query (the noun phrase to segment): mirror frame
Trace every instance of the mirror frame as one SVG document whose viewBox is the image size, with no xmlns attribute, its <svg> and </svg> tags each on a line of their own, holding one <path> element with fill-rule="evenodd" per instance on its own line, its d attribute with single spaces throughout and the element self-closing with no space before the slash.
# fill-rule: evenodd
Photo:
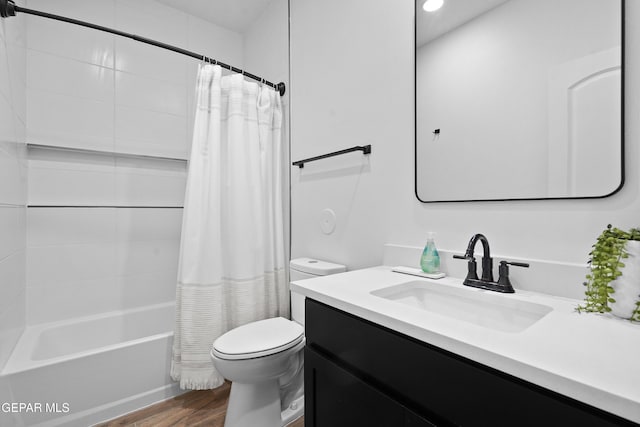
<svg viewBox="0 0 640 427">
<path fill-rule="evenodd" d="M 620 36 L 621 58 L 621 112 L 620 117 L 621 135 L 620 146 L 621 150 L 620 167 L 621 178 L 618 187 L 611 192 L 607 194 L 596 196 L 554 197 L 520 198 L 495 198 L 473 199 L 447 200 L 421 200 L 418 190 L 418 116 L 417 106 L 418 102 L 417 87 L 417 19 L 419 11 L 419 1 L 414 1 L 414 13 L 413 22 L 414 26 L 413 47 L 414 73 L 414 193 L 418 201 L 422 203 L 448 203 L 471 202 L 493 202 L 516 201 L 559 200 L 571 200 L 602 199 L 612 196 L 620 191 L 623 187 L 625 183 L 625 101 L 626 51 L 625 32 L 626 0 L 620 0 L 621 14 Z"/>
</svg>

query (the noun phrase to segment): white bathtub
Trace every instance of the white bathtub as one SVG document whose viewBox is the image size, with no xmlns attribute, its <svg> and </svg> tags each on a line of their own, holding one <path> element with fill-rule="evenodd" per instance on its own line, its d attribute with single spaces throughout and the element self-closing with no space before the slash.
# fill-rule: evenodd
<svg viewBox="0 0 640 427">
<path fill-rule="evenodd" d="M 23 334 L 0 376 L 0 380 L 11 393 L 11 402 L 0 402 L 0 425 L 51 426 L 63 425 L 84 427 L 128 412 L 181 393 L 179 387 L 169 377 L 171 350 L 173 336 L 174 304 L 170 303 L 28 327 Z"/>
</svg>

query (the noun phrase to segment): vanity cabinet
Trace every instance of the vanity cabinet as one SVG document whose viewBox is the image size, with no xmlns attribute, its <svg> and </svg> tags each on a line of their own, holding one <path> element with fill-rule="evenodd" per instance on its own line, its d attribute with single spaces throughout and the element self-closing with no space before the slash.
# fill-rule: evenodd
<svg viewBox="0 0 640 427">
<path fill-rule="evenodd" d="M 305 401 L 306 408 L 305 417 L 305 426 L 400 426 L 432 427 L 436 425 L 423 419 L 392 398 L 344 368 L 309 347 L 305 352 L 305 369 L 311 374 L 304 378 L 311 387 L 311 398 Z"/>
<path fill-rule="evenodd" d="M 399 426 L 545 426 L 549 425 L 606 427 L 637 425 L 629 421 L 543 388 L 334 308 L 307 297 L 305 323 L 307 343 L 305 350 L 305 427 Z"/>
</svg>

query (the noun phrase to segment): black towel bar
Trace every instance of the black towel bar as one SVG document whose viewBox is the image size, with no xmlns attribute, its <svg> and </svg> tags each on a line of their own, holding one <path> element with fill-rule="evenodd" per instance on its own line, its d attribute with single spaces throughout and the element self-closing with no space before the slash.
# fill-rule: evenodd
<svg viewBox="0 0 640 427">
<path fill-rule="evenodd" d="M 356 146 L 346 149 L 326 154 L 318 156 L 297 161 L 292 163 L 293 166 L 298 166 L 299 168 L 303 168 L 305 163 L 306 163 L 335 156 L 345 154 L 351 152 L 357 151 L 361 151 L 365 154 L 371 154 L 371 145 L 366 145 L 364 146 Z"/>
</svg>

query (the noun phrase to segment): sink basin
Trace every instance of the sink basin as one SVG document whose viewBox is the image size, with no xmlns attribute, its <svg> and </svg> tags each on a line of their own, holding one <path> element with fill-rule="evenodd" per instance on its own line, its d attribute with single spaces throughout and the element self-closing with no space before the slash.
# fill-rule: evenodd
<svg viewBox="0 0 640 427">
<path fill-rule="evenodd" d="M 523 331 L 541 319 L 553 309 L 549 306 L 515 299 L 510 295 L 495 294 L 489 291 L 473 288 L 463 288 L 425 281 L 411 281 L 405 283 L 372 291 L 371 294 L 392 301 L 444 316 L 487 328 L 504 332 L 515 333 Z"/>
</svg>

